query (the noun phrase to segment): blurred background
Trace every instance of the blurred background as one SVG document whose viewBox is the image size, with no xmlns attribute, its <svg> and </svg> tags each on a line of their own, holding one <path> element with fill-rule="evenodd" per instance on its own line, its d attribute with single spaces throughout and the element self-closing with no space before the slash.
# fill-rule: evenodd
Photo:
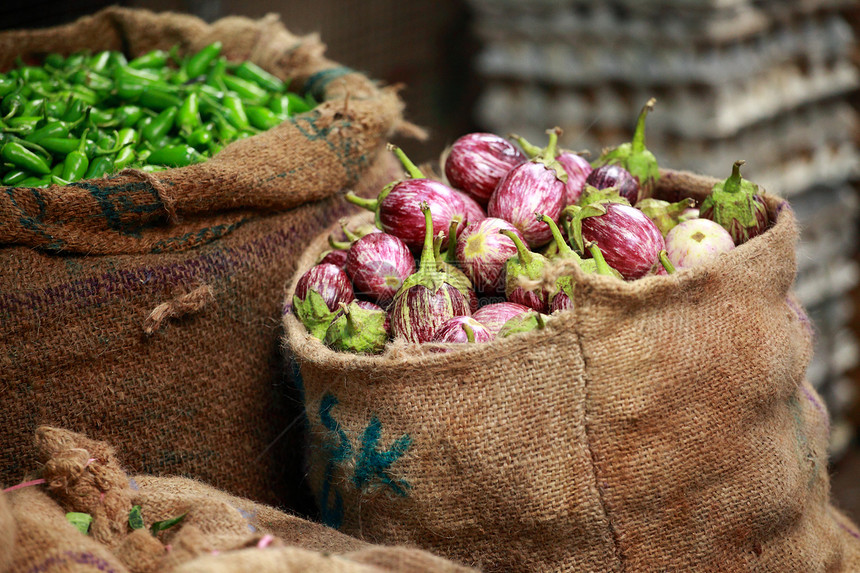
<svg viewBox="0 0 860 573">
<path fill-rule="evenodd" d="M 428 130 L 429 139 L 397 141 L 416 162 L 432 161 L 460 135 L 474 130 L 521 134 L 536 144 L 544 141 L 546 128 L 561 126 L 563 146 L 593 152 L 629 139 L 638 111 L 651 96 L 658 104 L 648 119 L 647 143 L 662 165 L 726 178 L 735 159 L 745 159 L 744 176 L 789 199 L 802 226 L 796 289 L 817 330 L 815 353 L 807 376 L 827 402 L 831 415 L 831 470 L 835 502 L 860 523 L 860 352 L 860 306 L 858 232 L 858 135 L 860 2 L 853 0 L 368 0 L 131 0 L 122 2 L 33 0 L 0 7 L 0 29 L 55 26 L 112 4 L 194 14 L 208 21 L 232 14 L 256 18 L 276 12 L 293 34 L 318 34 L 328 47 L 327 57 L 386 83 L 401 85 L 407 119 Z"/>
</svg>

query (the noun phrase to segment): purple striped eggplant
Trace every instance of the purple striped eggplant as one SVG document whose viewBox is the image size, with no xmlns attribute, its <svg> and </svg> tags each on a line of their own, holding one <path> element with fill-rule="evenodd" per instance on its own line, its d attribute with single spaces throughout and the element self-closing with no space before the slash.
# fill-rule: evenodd
<svg viewBox="0 0 860 573">
<path fill-rule="evenodd" d="M 481 204 L 486 204 L 501 178 L 511 169 L 527 160 L 522 151 L 506 139 L 495 134 L 477 132 L 461 136 L 453 143 L 444 159 L 444 169 L 447 180 L 454 188 L 459 189 L 473 197 Z M 475 222 L 472 218 L 467 222 Z"/>
<path fill-rule="evenodd" d="M 617 147 L 603 152 L 593 165 L 596 169 L 608 165 L 619 165 L 628 171 L 638 183 L 640 189 L 638 197 L 629 201 L 634 204 L 639 200 L 652 196 L 660 176 L 658 163 L 653 153 L 645 147 L 645 120 L 649 111 L 653 110 L 656 100 L 652 97 L 643 107 L 639 115 L 632 140 Z"/>
<path fill-rule="evenodd" d="M 477 291 L 487 294 L 498 294 L 504 292 L 504 272 L 505 264 L 509 258 L 517 254 L 517 247 L 510 238 L 500 233 L 503 229 L 513 232 L 524 242 L 524 237 L 512 224 L 502 219 L 490 217 L 476 223 L 470 223 L 459 235 L 456 245 L 456 258 Z"/>
<path fill-rule="evenodd" d="M 504 324 L 510 319 L 523 313 L 532 310 L 528 307 L 514 302 L 500 302 L 486 305 L 478 309 L 471 317 L 480 323 L 495 337 Z"/>
<path fill-rule="evenodd" d="M 489 216 L 503 219 L 513 224 L 521 233 L 530 247 L 534 248 L 546 244 L 552 237 L 548 226 L 534 218 L 534 212 L 543 212 L 556 221 L 565 205 L 567 174 L 555 157 L 559 130 L 549 130 L 549 143 L 540 155 L 509 170 L 500 181 L 490 198 L 487 211 Z"/>
<path fill-rule="evenodd" d="M 467 316 L 456 316 L 443 323 L 437 330 L 432 341 L 442 343 L 479 343 L 492 341 L 494 337 L 485 326 L 471 317 Z"/>
<path fill-rule="evenodd" d="M 438 270 L 434 254 L 434 239 L 432 231 L 431 210 L 426 202 L 421 204 L 420 208 L 425 217 L 425 239 L 418 270 L 406 280 L 396 295 L 389 312 L 393 335 L 411 342 L 420 343 L 430 341 L 439 327 L 446 321 L 455 316 L 470 316 L 469 302 L 459 289 L 450 282 L 449 274 Z"/>
<path fill-rule="evenodd" d="M 575 240 L 581 249 L 587 241 L 597 243 L 610 267 L 616 270 L 627 280 L 633 280 L 646 276 L 659 261 L 659 252 L 665 248 L 664 237 L 657 227 L 644 213 L 629 205 L 613 202 L 597 202 L 582 208 L 568 208 L 573 215 L 571 223 Z"/>
<path fill-rule="evenodd" d="M 352 286 L 346 273 L 335 265 L 326 263 L 316 265 L 304 273 L 297 282 L 292 301 L 293 310 L 298 318 L 313 336 L 322 339 L 337 310 L 340 310 L 340 303 L 349 303 L 355 298 Z"/>
<path fill-rule="evenodd" d="M 520 277 L 533 281 L 542 279 L 544 270 L 547 260 L 543 255 L 531 251 L 526 247 L 517 234 L 511 231 L 501 230 L 500 233 L 505 235 L 513 241 L 517 249 L 517 254 L 508 259 L 505 266 L 505 294 L 508 301 L 523 305 L 545 314 L 549 307 L 548 293 L 540 287 L 533 289 L 526 289 L 520 283 Z"/>
<path fill-rule="evenodd" d="M 347 253 L 346 272 L 351 279 L 355 290 L 359 295 L 366 296 L 382 306 L 388 306 L 406 279 L 414 273 L 416 267 L 414 258 L 405 243 L 394 235 L 380 232 L 365 235 L 354 242 Z"/>
<path fill-rule="evenodd" d="M 632 205 L 638 203 L 640 192 L 640 186 L 637 180 L 624 168 L 619 165 L 611 164 L 595 168 L 587 177 L 584 185 L 593 187 L 598 190 L 615 189 L 619 195 Z"/>
<path fill-rule="evenodd" d="M 411 248 L 420 249 L 423 243 L 425 221 L 420 212 L 420 206 L 424 201 L 431 207 L 432 235 L 439 231 L 444 231 L 447 238 L 447 230 L 453 217 L 458 214 L 464 214 L 466 208 L 460 196 L 450 187 L 438 181 L 424 177 L 423 173 L 409 160 L 400 148 L 389 144 L 389 148 L 399 157 L 411 178 L 390 183 L 380 193 L 376 199 L 362 198 L 349 191 L 345 196 L 346 200 L 361 207 L 375 212 L 377 225 L 380 229 L 401 239 Z"/>
<path fill-rule="evenodd" d="M 709 196 L 704 199 L 700 207 L 700 217 L 715 221 L 728 231 L 737 246 L 765 231 L 769 225 L 769 217 L 766 206 L 758 193 L 758 185 L 743 179 L 740 173 L 740 167 L 746 162 L 739 160 L 734 163 L 731 176 L 725 180 L 715 184 Z"/>
<path fill-rule="evenodd" d="M 556 155 L 555 158 L 561 165 L 567 175 L 565 198 L 565 205 L 570 205 L 575 204 L 579 201 L 586 179 L 593 169 L 591 165 L 581 154 L 566 150 L 559 150 Z M 538 155 L 542 151 L 538 147 L 530 143 L 521 136 L 513 135 L 516 140 L 525 151 L 530 158 Z"/>
</svg>

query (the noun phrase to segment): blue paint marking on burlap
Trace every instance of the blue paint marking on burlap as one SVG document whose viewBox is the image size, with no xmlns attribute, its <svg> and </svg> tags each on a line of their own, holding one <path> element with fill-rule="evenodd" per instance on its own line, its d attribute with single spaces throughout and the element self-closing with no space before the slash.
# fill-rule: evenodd
<svg viewBox="0 0 860 573">
<path fill-rule="evenodd" d="M 337 398 L 329 393 L 322 396 L 319 408 L 320 423 L 330 432 L 330 438 L 321 448 L 327 457 L 323 480 L 319 495 L 319 505 L 323 522 L 330 527 L 338 528 L 342 524 L 344 516 L 344 501 L 342 493 L 334 483 L 336 471 L 352 471 L 351 483 L 360 491 L 365 491 L 379 484 L 388 488 L 398 496 L 405 497 L 412 486 L 405 480 L 395 478 L 390 475 L 390 469 L 408 450 L 412 444 L 412 438 L 407 434 L 400 436 L 387 448 L 380 448 L 380 440 L 382 433 L 382 423 L 376 416 L 372 416 L 368 425 L 359 438 L 357 448 L 353 446 L 347 434 L 342 428 L 332 414 L 332 410 L 339 402 Z M 341 480 L 337 483 L 348 483 Z"/>
</svg>

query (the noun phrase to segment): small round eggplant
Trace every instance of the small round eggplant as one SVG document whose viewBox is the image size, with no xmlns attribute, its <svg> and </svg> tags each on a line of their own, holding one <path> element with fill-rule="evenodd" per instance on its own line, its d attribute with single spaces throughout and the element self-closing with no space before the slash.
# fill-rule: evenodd
<svg viewBox="0 0 860 573">
<path fill-rule="evenodd" d="M 461 136 L 453 143 L 444 160 L 444 170 L 449 183 L 455 188 L 461 190 L 475 198 L 480 204 L 486 204 L 499 181 L 506 172 L 527 160 L 523 152 L 506 139 L 491 133 L 476 132 Z M 476 222 L 473 218 L 467 222 Z"/>
<path fill-rule="evenodd" d="M 657 264 L 660 251 L 665 248 L 665 242 L 661 232 L 647 216 L 636 208 L 619 203 L 607 202 L 598 205 L 606 212 L 599 215 L 588 216 L 581 219 L 581 233 L 584 241 L 598 243 L 607 263 L 627 280 L 633 280 L 643 277 Z"/>
<path fill-rule="evenodd" d="M 491 341 L 494 337 L 486 327 L 472 317 L 464 316 L 456 316 L 446 321 L 437 329 L 432 341 L 442 343 L 479 343 Z"/>
<path fill-rule="evenodd" d="M 347 253 L 346 272 L 352 280 L 355 291 L 360 295 L 366 296 L 382 306 L 388 306 L 407 278 L 414 273 L 416 267 L 414 258 L 405 243 L 395 236 L 385 233 L 372 233 L 360 238 L 354 242 Z"/>
<path fill-rule="evenodd" d="M 517 248 L 511 239 L 498 232 L 503 229 L 513 232 L 524 242 L 524 237 L 512 224 L 502 219 L 490 217 L 476 223 L 470 223 L 459 235 L 456 246 L 456 259 L 477 290 L 486 294 L 496 294 L 504 292 L 504 270 L 506 261 L 517 253 Z"/>
<path fill-rule="evenodd" d="M 355 300 L 348 304 L 341 304 L 341 309 L 335 315 L 326 332 L 323 342 L 333 350 L 367 354 L 375 354 L 382 351 L 389 338 L 390 328 L 390 322 L 387 314 L 384 309 L 367 301 Z"/>
<path fill-rule="evenodd" d="M 585 184 L 600 190 L 612 188 L 616 189 L 619 195 L 626 200 L 632 205 L 638 201 L 640 192 L 640 186 L 636 179 L 624 168 L 619 165 L 613 164 L 597 167 L 589 174 L 585 181 Z"/>
<path fill-rule="evenodd" d="M 699 218 L 690 220 L 680 223 L 669 231 L 666 238 L 666 249 L 669 260 L 675 268 L 688 268 L 700 265 L 716 259 L 723 253 L 728 252 L 735 248 L 735 244 L 729 232 L 717 223 L 708 219 Z"/>
<path fill-rule="evenodd" d="M 758 185 L 743 179 L 740 173 L 740 167 L 746 162 L 739 160 L 734 163 L 731 176 L 725 180 L 715 184 L 709 196 L 704 199 L 700 207 L 700 217 L 712 220 L 728 230 L 737 246 L 764 232 L 769 227 L 769 217 L 766 206 L 758 193 Z"/>
<path fill-rule="evenodd" d="M 509 302 L 500 302 L 486 305 L 478 309 L 471 317 L 480 323 L 495 337 L 504 324 L 510 319 L 523 313 L 532 310 L 528 307 L 517 303 Z"/>
<path fill-rule="evenodd" d="M 297 317 L 305 326 L 312 335 L 320 339 L 324 337 L 326 331 L 341 303 L 349 304 L 355 298 L 352 286 L 345 272 L 333 264 L 324 263 L 316 265 L 303 274 L 297 282 L 295 292 L 292 298 L 292 308 Z"/>
</svg>

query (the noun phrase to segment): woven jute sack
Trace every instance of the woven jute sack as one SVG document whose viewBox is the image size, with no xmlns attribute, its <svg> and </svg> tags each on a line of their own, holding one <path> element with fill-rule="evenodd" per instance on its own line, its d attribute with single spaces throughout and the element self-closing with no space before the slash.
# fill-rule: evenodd
<svg viewBox="0 0 860 573">
<path fill-rule="evenodd" d="M 42 189 L 4 188 L 0 194 L 0 409 L 0 483 L 15 483 L 33 463 L 25 444 L 38 424 L 57 424 L 123 445 L 123 463 L 135 472 L 192 476 L 230 492 L 271 503 L 294 505 L 301 458 L 287 459 L 302 443 L 289 421 L 302 413 L 282 390 L 283 371 L 279 348 L 280 294 L 307 242 L 348 210 L 336 195 L 346 189 L 374 192 L 401 172 L 383 146 L 391 137 L 408 129 L 396 91 L 326 59 L 318 38 L 292 36 L 276 18 L 257 20 L 232 17 L 209 24 L 185 15 L 111 8 L 62 27 L 0 33 L 0 67 L 46 52 L 115 49 L 134 55 L 175 45 L 190 52 L 219 39 L 232 60 L 248 59 L 316 94 L 322 103 L 312 111 L 294 116 L 271 130 L 231 144 L 205 163 L 151 174 L 128 169 L 115 176 Z"/>
<path fill-rule="evenodd" d="M 112 446 L 60 428 L 39 427 L 32 449 L 41 468 L 40 477 L 0 494 L 0 548 L 4 549 L 0 573 L 82 571 L 95 570 L 138 573 L 158 573 L 176 571 L 238 572 L 242 571 L 273 572 L 425 572 L 462 573 L 472 570 L 413 547 L 373 545 L 330 528 L 252 501 L 228 494 L 196 480 L 141 475 L 129 476 L 122 470 Z M 80 533 L 66 518 L 66 512 L 85 513 L 93 517 L 87 534 Z M 154 534 L 149 529 L 153 523 L 183 516 L 177 524 Z M 129 516 L 136 506 L 144 527 L 132 528 Z M 4 532 L 17 531 L 10 540 Z"/>
<path fill-rule="evenodd" d="M 669 275 L 628 282 L 571 270 L 576 281 L 574 309 L 548 319 L 545 329 L 477 345 L 449 345 L 448 352 L 432 352 L 427 345 L 391 344 L 383 355 L 366 356 L 332 352 L 310 335 L 292 315 L 285 315 L 285 351 L 299 364 L 308 425 L 310 481 L 325 521 L 345 532 L 376 542 L 414 544 L 487 571 L 860 571 L 860 533 L 830 504 L 827 465 L 828 416 L 823 402 L 803 377 L 811 354 L 812 326 L 790 291 L 795 274 L 796 219 L 787 203 L 766 195 L 774 227 L 711 264 Z M 705 197 L 716 179 L 666 169 L 658 191 L 663 198 Z M 321 235 L 299 261 L 297 276 L 311 265 L 325 241 Z"/>
</svg>

